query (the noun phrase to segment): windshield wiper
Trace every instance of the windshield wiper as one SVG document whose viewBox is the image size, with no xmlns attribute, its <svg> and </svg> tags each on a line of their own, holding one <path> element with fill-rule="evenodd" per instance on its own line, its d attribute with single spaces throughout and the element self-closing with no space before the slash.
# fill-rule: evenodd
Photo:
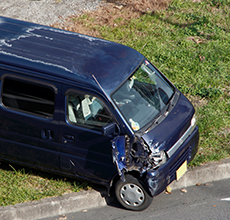
<svg viewBox="0 0 230 220">
<path fill-rule="evenodd" d="M 149 129 L 150 131 L 154 124 L 155 127 L 159 122 L 157 121 L 161 118 L 162 114 L 159 114 L 158 117 L 155 118 L 153 122 L 154 123 L 150 123 L 152 124 L 142 133 L 146 133 L 144 134 L 148 133 Z"/>
<path fill-rule="evenodd" d="M 164 112 L 164 115 L 167 116 L 169 112 L 169 108 L 171 107 L 172 102 L 172 98 L 171 98 L 166 106 L 166 108 Z"/>
<path fill-rule="evenodd" d="M 164 116 L 164 118 L 168 115 L 170 107 L 171 107 L 173 100 L 173 98 L 175 94 L 174 94 L 170 100 L 169 101 L 167 105 L 165 106 L 164 107 L 161 111 L 156 117 L 153 122 L 144 132 L 145 133 L 149 133 L 147 132 L 153 128 L 153 126 L 155 126 L 160 123 L 162 116 Z"/>
</svg>

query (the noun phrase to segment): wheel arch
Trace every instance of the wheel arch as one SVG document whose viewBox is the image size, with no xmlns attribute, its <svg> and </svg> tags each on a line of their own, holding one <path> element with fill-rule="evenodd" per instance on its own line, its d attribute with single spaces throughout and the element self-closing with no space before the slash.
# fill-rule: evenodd
<svg viewBox="0 0 230 220">
<path fill-rule="evenodd" d="M 127 174 L 131 175 L 136 178 L 141 180 L 142 182 L 145 186 L 148 191 L 149 195 L 151 195 L 151 194 L 146 183 L 146 181 L 144 181 L 146 174 L 145 172 L 142 176 L 141 176 L 139 172 L 137 171 L 128 171 L 130 172 L 126 172 L 125 175 L 129 175 Z M 119 174 L 115 174 L 117 175 L 114 175 L 110 182 L 110 184 L 108 190 L 108 194 L 110 197 L 111 193 L 112 191 L 113 193 L 116 182 L 120 180 L 120 178 Z"/>
</svg>

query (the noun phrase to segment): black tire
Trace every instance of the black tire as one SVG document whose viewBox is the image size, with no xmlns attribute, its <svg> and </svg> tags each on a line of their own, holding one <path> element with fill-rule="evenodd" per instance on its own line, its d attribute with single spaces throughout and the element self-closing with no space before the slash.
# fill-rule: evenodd
<svg viewBox="0 0 230 220">
<path fill-rule="evenodd" d="M 115 185 L 115 194 L 117 199 L 121 205 L 125 208 L 130 210 L 141 211 L 147 208 L 151 203 L 153 199 L 149 194 L 146 189 L 145 185 L 143 184 L 141 180 L 137 179 L 131 175 L 126 175 L 125 178 L 126 181 L 124 182 L 120 179 Z"/>
</svg>

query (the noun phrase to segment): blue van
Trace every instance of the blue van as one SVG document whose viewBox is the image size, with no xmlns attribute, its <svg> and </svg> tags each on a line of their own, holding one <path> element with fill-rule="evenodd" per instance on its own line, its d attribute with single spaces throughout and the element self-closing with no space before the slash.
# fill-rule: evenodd
<svg viewBox="0 0 230 220">
<path fill-rule="evenodd" d="M 0 160 L 31 167 L 67 176 L 79 178 L 104 185 L 108 190 L 108 195 L 113 189 L 119 202 L 126 208 L 132 210 L 143 210 L 151 204 L 152 198 L 162 192 L 172 181 L 177 180 L 186 172 L 188 163 L 193 159 L 197 151 L 199 136 L 198 127 L 196 126 L 195 111 L 192 105 L 182 93 L 148 60 L 138 52 L 133 49 L 123 45 L 101 39 L 4 17 L 0 17 L 0 110 Z"/>
</svg>

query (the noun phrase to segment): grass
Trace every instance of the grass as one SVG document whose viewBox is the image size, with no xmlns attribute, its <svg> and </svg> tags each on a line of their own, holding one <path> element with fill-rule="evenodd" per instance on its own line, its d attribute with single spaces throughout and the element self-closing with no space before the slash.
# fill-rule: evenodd
<svg viewBox="0 0 230 220">
<path fill-rule="evenodd" d="M 87 183 L 83 182 L 76 181 L 64 178 L 56 177 L 51 177 L 51 175 L 37 171 L 31 170 L 28 171 L 23 168 L 16 166 L 8 165 L 3 163 L 0 170 L 0 206 L 15 205 L 13 204 L 29 201 L 38 200 L 47 197 L 56 196 L 60 196 L 67 193 L 73 192 L 77 192 L 83 189 L 88 189 L 89 187 Z"/>
<path fill-rule="evenodd" d="M 167 8 L 155 11 L 148 10 L 140 16 L 125 18 L 126 14 L 136 14 L 125 12 L 126 8 L 118 8 L 116 15 L 120 15 L 111 22 L 98 23 L 95 15 L 89 13 L 81 16 L 72 18 L 65 25 L 65 29 L 76 30 L 75 28 L 80 26 L 75 24 L 81 24 L 86 34 L 95 35 L 100 37 L 127 45 L 139 51 L 143 54 L 155 65 L 189 98 L 195 106 L 198 124 L 200 131 L 200 139 L 199 150 L 191 165 L 196 166 L 210 161 L 219 160 L 230 156 L 230 38 L 230 0 L 202 0 L 198 1 L 186 0 L 172 0 Z M 46 174 L 33 171 L 26 171 L 21 168 L 15 168 L 11 165 L 9 169 L 5 167 L 0 170 L 0 202 L 1 206 L 39 199 L 49 196 L 58 196 L 70 192 L 75 192 L 87 186 L 87 184 L 61 178 L 52 178 Z M 110 18 L 112 15 L 112 8 L 109 12 L 103 11 L 104 14 L 109 13 Z"/>
</svg>

